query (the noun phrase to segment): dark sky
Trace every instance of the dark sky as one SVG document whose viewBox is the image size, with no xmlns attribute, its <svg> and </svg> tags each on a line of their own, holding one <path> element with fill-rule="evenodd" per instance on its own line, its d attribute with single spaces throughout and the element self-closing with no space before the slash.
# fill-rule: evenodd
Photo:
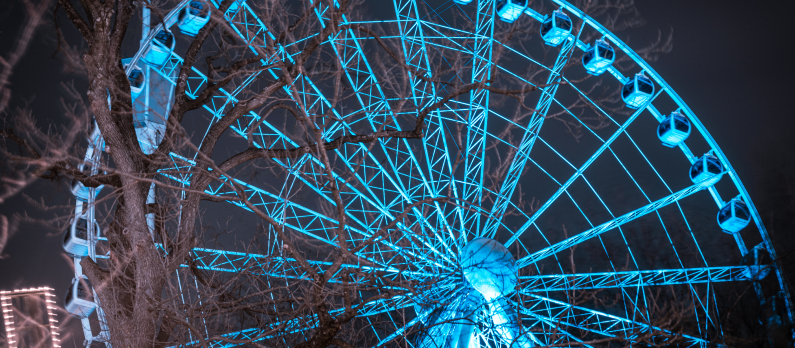
<svg viewBox="0 0 795 348">
<path fill-rule="evenodd" d="M 651 64 L 696 113 L 730 160 L 766 220 L 781 253 L 792 249 L 795 243 L 789 242 L 792 224 L 792 192 L 784 189 L 792 183 L 795 158 L 790 149 L 795 149 L 795 114 L 789 109 L 795 100 L 795 71 L 792 60 L 795 43 L 789 37 L 792 32 L 789 15 L 795 10 L 795 3 L 788 1 L 765 2 L 763 6 L 751 1 L 707 1 L 675 0 L 661 1 L 639 0 L 637 6 L 647 23 L 644 27 L 627 30 L 618 35 L 633 48 L 648 45 L 660 29 L 665 34 L 673 30 L 674 50 Z M 59 297 L 64 293 L 73 273 L 63 254 L 60 241 L 62 231 L 54 231 L 38 224 L 23 222 L 11 238 L 0 261 L 0 290 L 24 287 L 52 286 Z M 58 61 L 50 57 L 55 49 L 54 30 L 51 24 L 37 34 L 31 49 L 12 75 L 13 107 L 29 105 L 42 126 L 47 126 L 51 119 L 63 112 L 56 97 L 62 92 L 60 84 L 79 78 L 62 72 Z M 6 55 L 21 24 L 21 4 L 3 3 L 0 13 L 0 54 Z M 44 211 L 21 195 L 0 204 L 0 213 L 4 215 L 27 214 L 34 218 L 46 217 L 53 213 Z M 66 190 L 46 182 L 39 182 L 24 193 L 48 204 L 63 204 L 68 196 Z"/>
</svg>

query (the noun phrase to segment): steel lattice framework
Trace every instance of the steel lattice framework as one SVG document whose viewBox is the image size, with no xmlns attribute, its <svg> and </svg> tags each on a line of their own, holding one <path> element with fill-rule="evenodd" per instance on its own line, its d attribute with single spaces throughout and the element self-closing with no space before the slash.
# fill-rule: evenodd
<svg viewBox="0 0 795 348">
<path fill-rule="evenodd" d="M 333 157 L 344 165 L 326 176 L 322 161 L 311 154 L 289 159 L 272 159 L 289 173 L 279 192 L 223 176 L 205 191 L 247 210 L 231 183 L 243 188 L 246 200 L 292 230 L 333 246 L 338 219 L 287 197 L 298 184 L 308 188 L 317 199 L 334 204 L 327 182 L 336 180 L 344 197 L 347 241 L 355 246 L 392 222 L 399 231 L 357 255 L 369 264 L 350 264 L 342 267 L 397 275 L 421 282 L 458 272 L 459 250 L 475 237 L 493 238 L 509 248 L 519 267 L 518 291 L 504 303 L 519 308 L 520 326 L 526 339 L 506 337 L 506 331 L 487 323 L 493 319 L 487 313 L 467 307 L 461 279 L 435 287 L 433 294 L 402 296 L 365 303 L 358 309 L 361 317 L 375 316 L 414 306 L 423 296 L 438 299 L 436 307 L 421 309 L 407 324 L 395 322 L 390 332 L 373 331 L 381 345 L 387 345 L 417 324 L 448 321 L 427 332 L 434 342 L 450 342 L 462 316 L 478 319 L 471 346 L 522 345 L 573 344 L 595 338 L 621 337 L 632 341 L 642 336 L 658 344 L 678 335 L 687 346 L 708 346 L 710 332 L 722 332 L 715 291 L 726 282 L 752 282 L 756 277 L 749 265 L 720 263 L 749 254 L 745 240 L 754 240 L 776 260 L 776 254 L 759 215 L 731 164 L 691 109 L 647 62 L 606 28 L 565 0 L 553 0 L 523 8 L 521 19 L 513 24 L 501 23 L 497 10 L 504 2 L 477 0 L 472 2 L 393 0 L 394 14 L 364 22 L 344 21 L 338 25 L 360 24 L 394 29 L 395 35 L 382 38 L 397 43 L 409 69 L 405 72 L 412 88 L 410 101 L 419 111 L 442 100 L 448 91 L 431 81 L 439 78 L 494 86 L 503 80 L 523 86 L 538 86 L 529 118 L 510 118 L 500 99 L 484 87 L 448 101 L 429 114 L 422 139 L 380 139 L 374 144 L 348 144 L 334 150 Z M 373 38 L 347 27 L 322 43 L 332 47 L 357 100 L 355 110 L 334 109 L 323 89 L 303 74 L 287 87 L 299 90 L 302 108 L 336 116 L 322 127 L 327 140 L 365 128 L 374 131 L 386 126 L 402 131 L 401 123 L 381 85 L 383 76 L 373 69 L 366 47 Z M 617 53 L 635 64 L 629 70 L 645 72 L 658 89 L 644 105 L 629 113 L 604 104 L 591 81 L 597 80 L 613 93 L 630 80 L 613 64 L 604 75 L 586 78 L 577 61 L 580 53 L 593 47 L 588 38 L 600 38 L 612 45 Z M 193 265 L 206 271 L 241 272 L 296 279 L 306 278 L 306 272 L 289 257 L 195 248 Z M 680 287 L 691 296 L 698 327 L 691 332 L 675 333 L 653 325 L 651 314 L 644 308 L 651 287 Z M 501 42 L 499 32 L 516 28 L 511 25 L 536 25 L 550 18 L 553 8 L 572 16 L 574 27 L 559 46 L 527 51 L 517 40 Z M 717 203 L 716 213 L 727 202 L 721 198 L 736 196 L 748 205 L 754 224 L 739 233 L 723 234 L 710 214 L 711 227 L 685 211 L 710 199 Z M 283 128 L 252 111 L 231 127 L 236 133 L 264 149 L 297 147 L 299 141 Z M 223 17 L 256 55 L 257 41 L 275 38 L 251 6 L 240 0 Z M 667 112 L 678 110 L 692 123 L 694 140 L 675 146 L 686 161 L 676 159 L 668 149 L 660 147 L 651 124 L 662 122 Z M 215 123 L 260 74 L 280 75 L 273 69 L 249 75 L 233 90 L 218 89 L 204 108 Z M 715 186 L 713 181 L 686 181 L 687 169 L 698 160 L 695 150 L 717 156 L 728 179 Z M 610 291 L 623 301 L 617 308 L 591 308 L 573 301 L 572 291 Z M 177 185 L 189 185 L 191 177 L 184 175 L 197 162 L 173 152 L 170 167 L 161 169 L 162 179 Z M 453 76 L 433 74 L 446 68 L 438 53 L 449 50 L 467 59 L 468 69 Z M 172 86 L 183 59 L 173 51 L 165 65 L 146 67 Z M 787 306 L 780 314 L 790 323 L 794 319 L 788 290 L 777 267 L 768 276 Z M 560 142 L 566 135 L 552 119 L 567 117 L 584 132 L 577 146 Z M 194 67 L 186 93 L 193 99 L 207 86 L 208 77 Z M 268 328 L 253 328 L 226 334 L 226 338 L 262 340 L 271 338 Z M 306 317 L 275 324 L 295 333 L 313 329 L 317 318 Z M 290 61 L 297 50 L 287 43 L 272 56 L 260 56 L 263 66 L 275 61 Z M 653 239 L 667 261 L 651 265 L 641 260 L 649 249 L 645 238 Z M 493 186 L 487 186 L 488 161 L 503 161 L 507 166 Z M 325 16 L 329 3 L 309 0 L 321 25 L 335 25 Z M 566 270 L 562 258 L 588 262 L 586 274 Z M 86 161 L 95 161 L 103 140 L 96 133 Z M 162 24 L 144 38 L 133 62 L 138 61 Z M 737 247 L 731 251 L 708 246 L 716 239 L 728 239 Z M 600 177 L 619 176 L 623 183 L 606 189 Z M 470 22 L 456 27 L 445 19 L 453 12 Z M 331 265 L 324 261 L 309 261 L 321 274 Z M 464 128 L 462 144 L 451 134 L 456 126 Z M 187 4 L 184 0 L 165 18 L 166 23 Z M 357 182 L 348 185 L 342 170 L 349 170 Z M 539 198 L 539 205 L 527 208 L 525 197 Z M 426 347 L 428 338 L 418 338 L 408 344 Z M 605 120 L 599 128 L 588 122 L 589 116 Z M 448 197 L 463 204 L 442 203 L 436 199 Z M 764 299 L 763 287 L 755 281 L 754 289 Z M 213 347 L 233 346 L 214 340 Z M 618 188 L 623 199 L 611 198 Z M 343 281 L 336 274 L 330 281 Z M 568 226 L 560 232 L 561 220 Z"/>
</svg>

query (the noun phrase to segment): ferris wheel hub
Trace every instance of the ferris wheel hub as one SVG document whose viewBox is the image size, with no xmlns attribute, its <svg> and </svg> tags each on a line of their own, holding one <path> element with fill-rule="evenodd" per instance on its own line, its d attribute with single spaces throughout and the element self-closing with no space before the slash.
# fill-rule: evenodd
<svg viewBox="0 0 795 348">
<path fill-rule="evenodd" d="M 509 251 L 503 244 L 488 238 L 478 238 L 469 242 L 463 249 L 461 253 L 460 261 L 464 277 L 470 285 L 489 301 L 513 292 L 517 283 L 517 266 L 515 260 Z"/>
</svg>

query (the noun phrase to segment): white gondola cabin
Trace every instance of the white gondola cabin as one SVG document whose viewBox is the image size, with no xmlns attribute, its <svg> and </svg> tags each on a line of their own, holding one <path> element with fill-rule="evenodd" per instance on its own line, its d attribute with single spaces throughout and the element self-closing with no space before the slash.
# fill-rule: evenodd
<svg viewBox="0 0 795 348">
<path fill-rule="evenodd" d="M 586 51 L 582 58 L 582 63 L 588 73 L 595 75 L 599 75 L 603 73 L 612 65 L 615 60 L 615 52 L 608 42 L 600 39 L 595 42 L 595 44 Z"/>
<path fill-rule="evenodd" d="M 506 22 L 511 23 L 518 19 L 524 11 L 527 6 L 528 2 L 527 0 L 499 0 L 496 4 L 496 11 L 498 15 L 502 20 Z"/>
<path fill-rule="evenodd" d="M 689 173 L 691 179 L 693 183 L 705 183 L 709 186 L 712 186 L 720 180 L 724 173 L 722 164 L 717 157 L 708 153 L 696 160 L 691 166 Z"/>
<path fill-rule="evenodd" d="M 557 46 L 570 37 L 572 28 L 572 21 L 562 10 L 555 10 L 549 18 L 545 19 L 541 26 L 540 33 L 546 44 L 553 46 Z"/>
<path fill-rule="evenodd" d="M 144 60 L 151 65 L 157 67 L 162 67 L 170 58 L 175 46 L 175 39 L 172 33 L 166 30 L 162 30 L 156 34 L 149 46 L 144 56 Z"/>
<path fill-rule="evenodd" d="M 134 99 L 142 92 L 145 86 L 145 82 L 146 80 L 145 75 L 143 70 L 135 65 L 128 75 L 128 80 L 130 85 L 131 93 L 131 98 Z"/>
<path fill-rule="evenodd" d="M 718 213 L 717 218 L 718 223 L 724 232 L 731 233 L 737 233 L 748 225 L 751 219 L 749 211 L 745 202 L 738 198 L 734 198 L 722 206 Z"/>
<path fill-rule="evenodd" d="M 182 33 L 189 36 L 196 36 L 201 29 L 210 19 L 210 12 L 207 4 L 200 1 L 190 1 L 188 5 L 183 8 L 179 13 L 178 18 L 178 25 Z"/>
<path fill-rule="evenodd" d="M 770 273 L 772 260 L 769 253 L 762 243 L 760 244 L 750 250 L 742 259 L 742 265 L 748 267 L 744 273 L 744 274 L 748 279 L 756 281 L 762 280 L 764 278 Z"/>
<path fill-rule="evenodd" d="M 87 219 L 84 217 L 78 217 L 77 219 L 73 219 L 71 225 L 64 231 L 63 248 L 67 253 L 75 257 L 86 257 L 88 254 L 89 243 L 88 238 L 88 230 Z M 100 234 L 99 226 L 95 221 L 95 230 L 96 236 Z"/>
<path fill-rule="evenodd" d="M 70 189 L 72 193 L 77 199 L 82 201 L 87 202 L 90 194 L 90 188 L 85 186 L 80 180 L 73 179 L 71 183 Z M 101 185 L 96 187 L 94 192 L 95 198 L 105 185 Z"/>
<path fill-rule="evenodd" d="M 88 201 L 89 195 L 89 188 L 85 187 L 79 180 L 73 179 L 71 185 L 71 191 L 75 197 L 79 200 L 84 201 Z"/>
<path fill-rule="evenodd" d="M 96 307 L 93 297 L 91 286 L 88 280 L 84 277 L 73 278 L 72 283 L 65 296 L 64 303 L 64 308 L 71 314 L 79 318 L 86 318 L 93 312 Z"/>
<path fill-rule="evenodd" d="M 652 98 L 655 89 L 652 81 L 641 72 L 637 74 L 624 85 L 622 89 L 622 98 L 628 107 L 632 109 L 637 109 L 643 106 Z"/>
<path fill-rule="evenodd" d="M 657 134 L 663 145 L 670 147 L 674 147 L 685 141 L 689 136 L 691 132 L 691 125 L 688 119 L 682 114 L 677 111 L 673 112 L 660 123 L 657 129 Z"/>
</svg>

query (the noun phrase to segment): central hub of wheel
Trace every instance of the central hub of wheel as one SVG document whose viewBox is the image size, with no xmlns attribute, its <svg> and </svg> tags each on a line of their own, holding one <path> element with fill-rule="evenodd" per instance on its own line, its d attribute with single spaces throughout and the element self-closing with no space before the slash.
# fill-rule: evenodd
<svg viewBox="0 0 795 348">
<path fill-rule="evenodd" d="M 460 261 L 464 277 L 474 289 L 490 301 L 499 297 L 512 293 L 515 289 L 518 277 L 516 263 L 513 257 L 504 245 L 492 239 L 486 238 L 478 238 L 469 242 L 462 250 Z"/>
</svg>

